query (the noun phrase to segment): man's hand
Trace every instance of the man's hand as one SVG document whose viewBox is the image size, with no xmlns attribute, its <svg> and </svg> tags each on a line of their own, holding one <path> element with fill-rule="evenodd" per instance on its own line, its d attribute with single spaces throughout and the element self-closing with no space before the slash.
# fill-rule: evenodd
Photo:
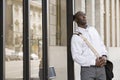
<svg viewBox="0 0 120 80">
<path fill-rule="evenodd" d="M 104 56 L 97 58 L 96 61 L 96 66 L 101 67 L 105 65 L 106 63 L 106 59 L 108 59 Z"/>
<path fill-rule="evenodd" d="M 98 57 L 96 60 L 96 66 L 100 66 L 100 62 Z"/>
</svg>

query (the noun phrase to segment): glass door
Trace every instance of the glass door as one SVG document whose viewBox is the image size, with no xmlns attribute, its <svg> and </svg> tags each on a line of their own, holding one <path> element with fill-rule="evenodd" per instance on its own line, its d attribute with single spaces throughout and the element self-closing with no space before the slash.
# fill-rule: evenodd
<svg viewBox="0 0 120 80">
<path fill-rule="evenodd" d="M 42 58 L 43 60 L 42 53 L 42 0 L 31 0 L 30 3 L 30 9 L 29 16 L 30 20 L 29 21 L 30 25 L 29 23 L 30 27 L 29 25 L 30 35 L 30 71 L 31 79 L 34 80 L 41 78 L 40 79 L 40 80 L 43 80 L 41 79 L 43 77 L 42 73 L 43 69 L 42 62 L 43 64 Z"/>
<path fill-rule="evenodd" d="M 66 1 L 64 0 L 48 0 L 48 12 L 47 16 L 48 15 L 47 19 L 48 25 L 48 30 L 47 28 L 48 32 L 48 69 L 52 68 L 54 69 L 50 72 L 48 73 L 49 79 L 62 80 L 67 80 L 67 29 L 66 24 L 67 26 L 66 21 Z M 55 72 L 55 73 L 56 74 L 50 75 L 52 71 L 56 71 Z"/>
<path fill-rule="evenodd" d="M 45 31 L 47 26 L 46 23 L 47 23 L 46 19 L 47 13 L 46 14 L 47 7 L 46 6 L 47 1 L 45 0 L 41 1 L 43 0 L 1 0 L 0 3 L 0 17 L 1 22 L 0 33 L 0 45 L 1 49 L 0 60 L 1 65 L 0 66 L 1 70 L 0 68 L 1 75 L 0 73 L 0 80 L 26 80 L 30 79 L 35 80 L 40 78 L 40 80 L 45 80 L 48 78 L 47 75 L 47 44 L 46 35 L 47 35 Z M 44 29 L 41 27 L 44 26 Z M 44 6 L 44 10 L 42 7 Z M 44 5 L 41 5 L 43 4 L 44 2 Z M 44 24 L 44 25 L 41 24 L 45 23 Z M 43 72 L 44 70 L 44 74 Z"/>
<path fill-rule="evenodd" d="M 29 61 L 27 63 L 31 62 L 29 63 L 31 64 L 26 67 L 30 68 L 29 72 L 30 76 L 30 79 L 35 80 L 41 78 L 43 75 L 40 78 L 41 73 L 43 73 L 39 70 L 42 69 L 42 62 L 43 64 L 42 57 L 42 0 L 30 0 L 29 3 L 30 8 L 28 13 L 23 13 L 23 1 L 21 0 L 6 0 L 5 3 L 5 18 L 6 16 L 5 23 L 5 57 L 5 80 L 23 80 L 23 75 L 26 75 L 22 73 L 26 72 L 26 68 L 24 72 L 23 70 L 23 54 L 27 54 L 25 53 L 23 53 L 23 14 L 29 14 L 29 33 L 30 38 L 29 43 L 30 41 L 28 49 L 30 50 L 30 53 L 26 53 L 29 54 Z M 25 60 L 28 59 L 26 55 Z M 27 34 L 27 31 L 26 32 Z"/>
<path fill-rule="evenodd" d="M 5 3 L 5 18 L 6 16 L 5 21 L 5 37 L 4 35 L 5 39 L 5 80 L 17 80 L 15 79 L 23 80 L 23 49 L 22 51 L 23 45 L 22 41 L 23 39 L 23 15 L 22 10 L 23 6 L 22 5 L 23 1 L 21 0 L 6 0 Z"/>
</svg>

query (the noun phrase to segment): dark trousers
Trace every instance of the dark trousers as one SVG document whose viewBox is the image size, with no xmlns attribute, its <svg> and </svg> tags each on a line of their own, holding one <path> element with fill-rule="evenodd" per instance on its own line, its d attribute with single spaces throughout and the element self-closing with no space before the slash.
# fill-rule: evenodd
<svg viewBox="0 0 120 80">
<path fill-rule="evenodd" d="M 95 67 L 91 66 L 93 67 L 81 67 L 81 80 L 106 80 L 106 76 L 105 69 L 104 67 L 97 67 L 93 66 Z"/>
</svg>

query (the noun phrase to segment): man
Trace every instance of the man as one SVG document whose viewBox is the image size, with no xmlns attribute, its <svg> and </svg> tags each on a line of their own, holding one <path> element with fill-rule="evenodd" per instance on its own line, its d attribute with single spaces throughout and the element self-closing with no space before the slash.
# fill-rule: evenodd
<svg viewBox="0 0 120 80">
<path fill-rule="evenodd" d="M 97 58 L 96 57 L 89 47 L 87 45 L 79 35 L 76 35 L 74 34 L 71 39 L 71 49 L 73 60 L 78 63 L 81 67 L 81 80 L 106 80 L 106 75 L 104 65 L 106 64 L 106 60 L 107 56 L 106 57 L 107 52 L 103 43 L 103 42 L 100 37 L 96 29 L 95 28 L 88 25 L 87 26 L 86 14 L 81 11 L 77 12 L 74 16 L 74 20 L 77 24 L 78 28 L 77 26 L 77 32 L 83 33 L 82 34 L 86 39 L 87 37 L 87 39 L 97 51 L 101 57 Z"/>
</svg>

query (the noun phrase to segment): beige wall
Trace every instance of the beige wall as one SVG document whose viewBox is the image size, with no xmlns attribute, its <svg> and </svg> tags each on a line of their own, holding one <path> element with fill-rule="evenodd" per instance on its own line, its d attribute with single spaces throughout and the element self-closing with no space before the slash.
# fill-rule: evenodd
<svg viewBox="0 0 120 80">
<path fill-rule="evenodd" d="M 113 70 L 114 76 L 113 80 L 120 80 L 120 75 L 119 77 L 120 71 L 119 73 L 120 69 L 120 66 L 119 68 L 120 62 L 120 48 L 118 47 L 119 48 L 113 47 L 109 47 L 108 49 L 109 53 L 108 55 L 109 61 L 110 59 L 113 63 Z"/>
<path fill-rule="evenodd" d="M 67 47 L 54 46 L 50 46 L 49 49 L 49 54 L 48 52 L 49 56 L 49 66 L 53 66 L 55 68 L 56 76 L 54 80 L 67 80 Z"/>
</svg>

